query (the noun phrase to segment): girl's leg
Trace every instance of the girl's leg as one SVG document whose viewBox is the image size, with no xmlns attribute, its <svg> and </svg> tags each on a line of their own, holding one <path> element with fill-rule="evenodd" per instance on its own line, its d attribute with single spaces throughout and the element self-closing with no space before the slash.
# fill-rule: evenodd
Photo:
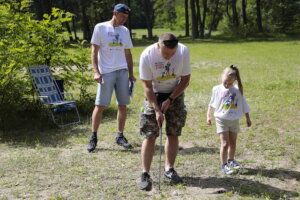
<svg viewBox="0 0 300 200">
<path fill-rule="evenodd" d="M 236 145 L 237 137 L 238 133 L 234 132 L 229 132 L 229 147 L 228 152 L 229 160 L 233 160 L 235 155 L 236 149 Z"/>
<path fill-rule="evenodd" d="M 224 133 L 219 133 L 220 137 L 221 144 L 220 149 L 220 160 L 222 164 L 223 165 L 227 163 L 228 154 L 229 140 L 229 132 L 222 132 Z"/>
</svg>

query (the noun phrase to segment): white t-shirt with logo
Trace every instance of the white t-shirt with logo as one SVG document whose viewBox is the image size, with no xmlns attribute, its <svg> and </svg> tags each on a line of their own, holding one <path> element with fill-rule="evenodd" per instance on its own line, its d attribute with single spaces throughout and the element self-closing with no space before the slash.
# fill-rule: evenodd
<svg viewBox="0 0 300 200">
<path fill-rule="evenodd" d="M 128 67 L 126 59 L 124 50 L 129 49 L 133 47 L 129 32 L 127 28 L 123 25 L 116 27 L 112 26 L 110 22 L 109 21 L 105 22 L 99 23 L 95 26 L 91 41 L 91 44 L 95 44 L 100 46 L 100 49 L 98 53 L 98 67 L 101 74 L 109 73 L 121 69 L 127 69 Z"/>
<path fill-rule="evenodd" d="M 175 87 L 180 81 L 182 76 L 189 75 L 191 71 L 190 64 L 190 59 L 189 52 L 187 47 L 180 43 L 178 44 L 176 52 L 169 60 L 164 59 L 161 55 L 158 48 L 158 43 L 155 43 L 146 48 L 141 54 L 139 67 L 140 77 L 143 80 L 152 80 L 152 83 L 154 92 L 169 93 L 173 91 Z"/>
<path fill-rule="evenodd" d="M 244 113 L 249 113 L 250 109 L 246 101 L 246 100 L 241 94 L 239 90 L 236 86 L 233 86 L 229 88 L 225 88 L 223 84 L 221 84 L 214 87 L 213 87 L 211 100 L 210 101 L 209 106 L 215 108 L 214 116 L 217 118 L 221 119 L 230 120 L 236 120 L 241 118 Z"/>
</svg>

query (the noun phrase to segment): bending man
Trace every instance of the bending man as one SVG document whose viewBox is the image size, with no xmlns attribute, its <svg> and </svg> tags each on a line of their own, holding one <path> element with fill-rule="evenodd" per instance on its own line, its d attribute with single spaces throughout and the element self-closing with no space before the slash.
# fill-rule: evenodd
<svg viewBox="0 0 300 200">
<path fill-rule="evenodd" d="M 140 121 L 140 132 L 144 137 L 141 153 L 142 169 L 143 171 L 141 177 L 140 189 L 149 191 L 152 187 L 152 182 L 149 173 L 152 160 L 154 154 L 156 138 L 159 136 L 159 129 L 162 125 L 165 118 L 166 120 L 166 133 L 167 137 L 165 145 L 165 151 L 166 155 L 165 162 L 165 170 L 164 175 L 174 183 L 178 183 L 182 181 L 180 177 L 174 169 L 174 165 L 179 145 L 178 135 L 179 137 L 186 121 L 186 112 L 184 102 L 184 91 L 189 84 L 191 70 L 190 65 L 189 51 L 185 45 L 178 43 L 178 39 L 171 33 L 163 33 L 160 37 L 158 42 L 146 48 L 141 55 L 139 68 L 140 76 L 144 90 L 145 99 Z"/>
</svg>

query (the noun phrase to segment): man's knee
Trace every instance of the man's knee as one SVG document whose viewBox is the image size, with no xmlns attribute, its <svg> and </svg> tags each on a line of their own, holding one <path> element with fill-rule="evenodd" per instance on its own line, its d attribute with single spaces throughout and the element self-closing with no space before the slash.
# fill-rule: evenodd
<svg viewBox="0 0 300 200">
<path fill-rule="evenodd" d="M 118 105 L 118 110 L 121 111 L 126 111 L 127 106 L 125 105 Z"/>
<path fill-rule="evenodd" d="M 94 109 L 95 112 L 101 112 L 107 107 L 105 106 L 104 106 L 96 105 Z"/>
</svg>

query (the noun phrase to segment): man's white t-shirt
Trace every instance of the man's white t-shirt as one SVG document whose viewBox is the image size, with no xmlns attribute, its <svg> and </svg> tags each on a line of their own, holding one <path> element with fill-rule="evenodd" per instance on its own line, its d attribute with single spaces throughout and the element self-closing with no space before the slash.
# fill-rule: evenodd
<svg viewBox="0 0 300 200">
<path fill-rule="evenodd" d="M 214 87 L 213 87 L 211 100 L 210 101 L 209 106 L 215 108 L 214 116 L 217 118 L 221 119 L 230 120 L 236 120 L 241 118 L 244 113 L 249 113 L 250 109 L 246 101 L 246 100 L 241 94 L 239 90 L 236 86 L 233 86 L 229 88 L 228 89 L 223 86 L 223 84 L 221 84 Z"/>
<path fill-rule="evenodd" d="M 176 52 L 169 60 L 164 59 L 161 55 L 158 48 L 158 43 L 155 43 L 146 48 L 141 54 L 139 67 L 140 77 L 143 80 L 152 80 L 152 83 L 154 92 L 169 93 L 173 91 L 175 87 L 180 81 L 182 76 L 189 75 L 191 71 L 190 64 L 190 59 L 189 52 L 187 47 L 180 43 L 178 44 Z"/>
<path fill-rule="evenodd" d="M 116 27 L 112 26 L 110 22 L 109 21 L 105 22 L 99 23 L 95 26 L 91 41 L 91 44 L 95 44 L 100 46 L 100 49 L 98 53 L 98 67 L 101 74 L 109 73 L 121 69 L 127 69 L 128 67 L 126 59 L 124 50 L 129 49 L 133 47 L 129 32 L 127 28 L 123 25 Z"/>
</svg>

